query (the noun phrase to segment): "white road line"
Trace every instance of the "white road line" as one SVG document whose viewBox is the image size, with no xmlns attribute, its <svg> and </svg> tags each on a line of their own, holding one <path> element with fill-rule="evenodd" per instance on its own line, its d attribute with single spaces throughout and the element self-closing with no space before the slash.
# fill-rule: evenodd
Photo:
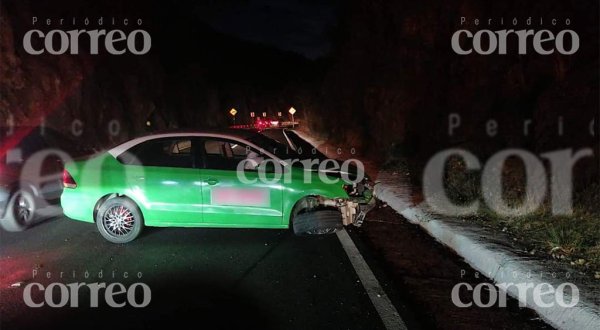
<svg viewBox="0 0 600 330">
<path fill-rule="evenodd" d="M 338 238 L 350 260 L 363 286 L 387 330 L 407 330 L 406 325 L 400 316 L 398 312 L 384 291 L 373 273 L 360 253 L 345 229 L 336 233 Z M 303 139 L 317 149 L 318 143 L 314 140 L 298 131 L 293 131 L 302 139 Z"/>
<path fill-rule="evenodd" d="M 352 264 L 362 284 L 375 308 L 384 324 L 385 328 L 389 330 L 403 330 L 408 329 L 394 306 L 380 285 L 380 284 L 360 253 L 345 229 L 337 232 L 337 236 Z"/>
</svg>

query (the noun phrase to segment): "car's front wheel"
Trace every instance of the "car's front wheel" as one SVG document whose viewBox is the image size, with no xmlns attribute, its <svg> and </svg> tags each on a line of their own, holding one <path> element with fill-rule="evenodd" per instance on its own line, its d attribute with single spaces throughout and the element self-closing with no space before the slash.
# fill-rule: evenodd
<svg viewBox="0 0 600 330">
<path fill-rule="evenodd" d="M 308 235 L 322 235 L 335 233 L 343 228 L 342 216 L 340 212 L 336 210 L 315 210 L 297 214 L 294 217 L 292 223 L 294 233 L 299 236 Z"/>
<path fill-rule="evenodd" d="M 35 217 L 36 207 L 36 201 L 35 197 L 31 191 L 27 189 L 19 189 L 13 193 L 8 203 L 5 218 L 2 222 L 3 228 L 8 231 L 14 232 L 23 231 L 30 225 L 31 225 Z"/>
<path fill-rule="evenodd" d="M 136 204 L 129 199 L 121 197 L 117 197 L 105 201 L 100 207 L 96 216 L 96 224 L 101 235 L 107 240 L 113 243 L 127 243 L 132 241 L 139 236 L 143 228 L 143 217 Z"/>
</svg>

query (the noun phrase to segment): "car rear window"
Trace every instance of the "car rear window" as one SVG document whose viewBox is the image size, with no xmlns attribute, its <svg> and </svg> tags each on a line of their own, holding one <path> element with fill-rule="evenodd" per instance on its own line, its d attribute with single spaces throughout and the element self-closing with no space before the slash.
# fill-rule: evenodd
<svg viewBox="0 0 600 330">
<path fill-rule="evenodd" d="M 194 168 L 194 159 L 192 151 L 192 140 L 187 138 L 179 139 L 170 139 L 160 139 L 144 142 L 131 148 L 131 149 L 116 158 L 125 165 L 137 165 L 163 167 L 188 168 Z"/>
</svg>

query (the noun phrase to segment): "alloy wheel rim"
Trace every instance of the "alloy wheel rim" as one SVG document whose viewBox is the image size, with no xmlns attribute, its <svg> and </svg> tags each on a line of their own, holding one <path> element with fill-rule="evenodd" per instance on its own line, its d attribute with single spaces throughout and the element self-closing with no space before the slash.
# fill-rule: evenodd
<svg viewBox="0 0 600 330">
<path fill-rule="evenodd" d="M 30 221 L 33 213 L 33 206 L 23 194 L 19 193 L 15 199 L 15 216 L 19 222 L 24 224 Z"/>
<path fill-rule="evenodd" d="M 121 205 L 117 205 L 112 207 L 106 211 L 103 217 L 103 226 L 107 231 L 109 233 L 114 236 L 125 236 L 131 233 L 133 230 L 135 222 L 135 218 L 131 210 Z"/>
</svg>

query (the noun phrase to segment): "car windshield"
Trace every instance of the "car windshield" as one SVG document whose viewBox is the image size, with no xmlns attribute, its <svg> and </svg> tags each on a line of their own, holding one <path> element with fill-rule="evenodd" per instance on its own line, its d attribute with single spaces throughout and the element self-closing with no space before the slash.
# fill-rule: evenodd
<svg viewBox="0 0 600 330">
<path fill-rule="evenodd" d="M 252 143 L 266 151 L 271 153 L 279 158 L 283 160 L 288 159 L 292 159 L 300 157 L 296 152 L 289 148 L 285 145 L 264 135 L 257 133 L 247 138 L 248 141 Z"/>
<path fill-rule="evenodd" d="M 307 152 L 299 153 L 287 146 L 269 137 L 259 133 L 255 134 L 246 139 L 264 150 L 273 154 L 282 160 L 291 160 L 292 167 L 304 168 L 304 164 L 301 162 L 305 160 L 319 159 L 320 160 L 327 159 L 326 156 L 319 154 L 314 154 L 311 152 Z M 319 166 L 320 162 L 314 163 L 310 162 L 310 169 L 316 170 Z M 328 165 L 333 166 L 333 163 Z M 300 162 L 293 160 L 300 160 Z"/>
</svg>

